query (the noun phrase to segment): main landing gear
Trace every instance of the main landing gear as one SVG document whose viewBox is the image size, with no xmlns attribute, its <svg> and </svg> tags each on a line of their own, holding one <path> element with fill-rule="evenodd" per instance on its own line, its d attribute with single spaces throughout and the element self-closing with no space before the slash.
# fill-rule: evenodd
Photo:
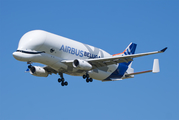
<svg viewBox="0 0 179 120">
<path fill-rule="evenodd" d="M 61 78 L 58 79 L 58 82 L 61 83 L 62 86 L 67 86 L 68 84 L 68 82 L 64 80 L 63 73 L 59 73 L 59 74 Z"/>
<path fill-rule="evenodd" d="M 83 75 L 83 79 L 86 79 L 87 84 L 88 83 L 93 81 L 93 79 L 91 78 L 89 78 L 89 74 L 87 72 L 86 75 Z"/>
<path fill-rule="evenodd" d="M 58 79 L 58 82 L 61 83 L 62 86 L 67 86 L 68 84 L 68 82 L 64 80 L 63 73 L 59 73 L 59 74 L 61 78 Z M 89 77 L 89 74 L 87 72 L 84 76 L 83 74 L 83 79 L 86 79 L 87 84 L 88 83 L 93 81 L 93 79 Z"/>
</svg>

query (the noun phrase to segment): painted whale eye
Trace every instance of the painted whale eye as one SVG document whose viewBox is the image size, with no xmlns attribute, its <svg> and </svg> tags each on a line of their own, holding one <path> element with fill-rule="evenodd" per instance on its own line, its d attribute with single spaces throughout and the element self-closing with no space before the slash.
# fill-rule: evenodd
<svg viewBox="0 0 179 120">
<path fill-rule="evenodd" d="M 52 53 L 55 51 L 52 47 L 50 50 L 51 54 Z"/>
</svg>

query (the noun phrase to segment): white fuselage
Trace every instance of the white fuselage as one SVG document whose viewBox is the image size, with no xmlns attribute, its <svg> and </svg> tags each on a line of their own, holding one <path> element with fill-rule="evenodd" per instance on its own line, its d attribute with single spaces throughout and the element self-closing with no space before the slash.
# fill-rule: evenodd
<svg viewBox="0 0 179 120">
<path fill-rule="evenodd" d="M 18 47 L 17 52 L 14 52 L 13 54 L 17 60 L 21 61 L 42 63 L 50 67 L 59 72 L 77 76 L 81 76 L 85 74 L 86 70 L 81 70 L 74 68 L 72 64 L 68 65 L 61 63 L 62 60 L 70 60 L 81 59 L 81 60 L 85 59 L 110 57 L 113 56 L 103 50 L 92 46 L 75 41 L 64 37 L 40 30 L 34 30 L 24 34 L 20 40 Z M 112 64 L 114 65 L 109 65 L 105 67 L 97 68 L 99 69 L 94 69 L 88 72 L 91 78 L 99 80 L 103 80 L 110 76 L 117 68 L 119 64 Z"/>
</svg>

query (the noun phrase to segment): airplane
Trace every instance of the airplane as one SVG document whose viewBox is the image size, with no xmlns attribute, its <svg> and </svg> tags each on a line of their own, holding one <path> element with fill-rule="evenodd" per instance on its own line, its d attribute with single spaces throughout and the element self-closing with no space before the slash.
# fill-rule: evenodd
<svg viewBox="0 0 179 120">
<path fill-rule="evenodd" d="M 131 66 L 134 58 L 165 52 L 167 47 L 159 51 L 150 52 L 135 54 L 137 44 L 133 43 L 130 43 L 125 50 L 121 53 L 116 54 L 112 55 L 101 49 L 67 38 L 45 31 L 41 30 L 33 30 L 24 34 L 21 38 L 19 42 L 17 50 L 13 52 L 13 56 L 16 60 L 20 61 L 27 62 L 28 66 L 28 70 L 32 75 L 40 77 L 46 77 L 50 74 L 60 74 L 58 81 L 63 86 L 67 86 L 68 82 L 64 78 L 63 74 L 66 74 L 74 76 L 82 76 L 83 80 L 85 78 L 87 83 L 92 82 L 94 79 L 102 81 L 116 81 L 125 79 L 130 78 L 134 78 L 134 75 L 146 73 L 150 72 L 157 73 L 160 71 L 159 66 L 159 59 L 154 59 L 153 65 L 153 69 L 151 70 L 139 72 L 134 72 L 134 70 Z M 37 66 L 33 66 L 32 63 L 39 63 L 47 65 L 43 67 Z"/>
</svg>

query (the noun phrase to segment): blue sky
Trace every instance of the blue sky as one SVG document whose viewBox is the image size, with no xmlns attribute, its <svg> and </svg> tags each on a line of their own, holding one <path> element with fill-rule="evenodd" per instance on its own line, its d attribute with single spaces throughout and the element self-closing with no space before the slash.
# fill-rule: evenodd
<svg viewBox="0 0 179 120">
<path fill-rule="evenodd" d="M 179 118 L 179 64 L 178 65 L 179 57 L 178 51 L 179 39 L 179 2 L 175 0 L 91 0 L 87 1 L 83 0 L 28 0 L 18 0 L 14 1 L 8 0 L 0 0 L 0 36 L 1 44 L 0 53 L 1 57 L 0 61 L 1 65 L 0 76 L 0 119 L 5 120 L 93 120 L 178 120 Z M 149 52 L 163 49 L 164 47 L 168 47 L 167 51 L 162 54 L 153 55 L 134 59 L 133 68 L 137 71 L 147 70 L 152 68 L 153 59 L 158 58 L 160 62 L 161 73 L 155 74 L 149 73 L 136 76 L 132 79 L 127 79 L 122 81 L 108 82 L 102 82 L 95 80 L 91 83 L 87 84 L 81 77 L 77 77 L 66 75 L 64 76 L 70 85 L 63 87 L 57 82 L 59 75 L 52 75 L 46 78 L 36 77 L 24 72 L 27 67 L 27 63 L 18 61 L 13 58 L 12 54 L 17 48 L 19 40 L 24 33 L 35 29 L 41 29 L 69 38 L 104 49 L 111 54 L 115 54 L 123 51 L 127 46 L 131 42 L 137 43 L 136 53 Z"/>
</svg>

